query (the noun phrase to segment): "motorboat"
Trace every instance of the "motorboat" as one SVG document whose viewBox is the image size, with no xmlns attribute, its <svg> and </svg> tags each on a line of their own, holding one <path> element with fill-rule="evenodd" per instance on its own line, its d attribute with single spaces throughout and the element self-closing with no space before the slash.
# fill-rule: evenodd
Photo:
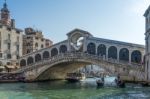
<svg viewBox="0 0 150 99">
<path fill-rule="evenodd" d="M 67 74 L 65 79 L 69 82 L 77 82 L 85 79 L 85 74 L 83 73 L 67 73 Z"/>
</svg>

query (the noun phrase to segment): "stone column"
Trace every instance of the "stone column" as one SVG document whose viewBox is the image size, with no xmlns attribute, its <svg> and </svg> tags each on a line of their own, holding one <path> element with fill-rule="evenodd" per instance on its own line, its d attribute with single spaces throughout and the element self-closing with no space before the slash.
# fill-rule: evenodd
<svg viewBox="0 0 150 99">
<path fill-rule="evenodd" d="M 108 52 L 109 46 L 106 46 L 106 60 L 108 60 Z"/>
<path fill-rule="evenodd" d="M 87 51 L 87 46 L 86 41 L 86 37 L 84 37 L 83 46 L 83 52 Z"/>
<path fill-rule="evenodd" d="M 129 51 L 129 64 L 131 64 L 131 55 L 132 51 L 130 49 Z"/>
<path fill-rule="evenodd" d="M 119 63 L 119 56 L 120 48 L 117 48 L 117 60 Z"/>
</svg>

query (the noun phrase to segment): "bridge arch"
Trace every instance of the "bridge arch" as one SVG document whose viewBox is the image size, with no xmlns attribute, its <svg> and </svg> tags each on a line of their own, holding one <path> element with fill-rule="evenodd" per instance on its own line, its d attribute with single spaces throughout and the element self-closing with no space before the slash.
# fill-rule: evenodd
<svg viewBox="0 0 150 99">
<path fill-rule="evenodd" d="M 43 54 L 43 59 L 46 59 L 50 57 L 50 53 L 48 51 L 44 51 Z"/>
<path fill-rule="evenodd" d="M 27 61 L 27 65 L 33 64 L 34 62 L 34 61 L 33 57 L 29 56 L 31 57 L 28 57 Z"/>
<path fill-rule="evenodd" d="M 136 63 L 141 63 L 142 59 L 142 55 L 140 51 L 138 50 L 134 50 L 131 54 L 131 62 Z"/>
<path fill-rule="evenodd" d="M 117 59 L 117 48 L 115 46 L 111 46 L 110 48 L 109 46 L 108 53 L 108 58 Z"/>
<path fill-rule="evenodd" d="M 96 47 L 95 43 L 92 43 L 92 42 L 88 44 L 87 47 L 87 51 L 90 55 L 91 54 L 95 55 L 96 53 Z"/>
<path fill-rule="evenodd" d="M 126 48 L 122 48 L 119 52 L 119 60 L 124 61 L 129 61 L 129 50 Z"/>
<path fill-rule="evenodd" d="M 53 48 L 51 51 L 51 57 L 58 55 L 58 51 L 57 48 Z"/>
<path fill-rule="evenodd" d="M 41 56 L 42 55 L 38 53 L 38 54 L 35 55 L 35 62 L 41 61 L 42 60 Z"/>
<path fill-rule="evenodd" d="M 20 65 L 21 67 L 26 66 L 26 61 L 27 60 L 23 59 L 20 61 Z"/>
<path fill-rule="evenodd" d="M 61 45 L 59 48 L 59 53 L 63 53 L 67 52 L 67 46 L 65 45 Z"/>
<path fill-rule="evenodd" d="M 106 57 L 106 46 L 104 44 L 100 44 L 97 49 L 97 55 L 100 56 L 101 56 L 105 55 Z"/>
</svg>

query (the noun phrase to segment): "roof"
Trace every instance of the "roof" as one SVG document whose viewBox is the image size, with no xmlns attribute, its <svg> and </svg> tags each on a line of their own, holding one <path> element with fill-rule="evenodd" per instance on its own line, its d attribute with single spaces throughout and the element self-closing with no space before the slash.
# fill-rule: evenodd
<svg viewBox="0 0 150 99">
<path fill-rule="evenodd" d="M 77 28 L 75 29 L 74 29 L 68 33 L 67 34 L 69 37 L 72 33 L 76 32 L 79 32 L 93 36 L 87 31 L 85 31 Z"/>
<path fill-rule="evenodd" d="M 150 5 L 145 12 L 144 15 L 145 17 L 149 14 L 150 10 Z"/>
</svg>

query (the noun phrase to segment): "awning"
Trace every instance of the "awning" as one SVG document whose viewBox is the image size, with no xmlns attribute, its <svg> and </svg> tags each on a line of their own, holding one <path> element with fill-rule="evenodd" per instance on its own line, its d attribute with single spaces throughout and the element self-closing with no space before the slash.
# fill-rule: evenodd
<svg viewBox="0 0 150 99">
<path fill-rule="evenodd" d="M 5 67 L 12 69 L 16 68 L 14 67 L 16 66 L 8 65 Z"/>
</svg>

